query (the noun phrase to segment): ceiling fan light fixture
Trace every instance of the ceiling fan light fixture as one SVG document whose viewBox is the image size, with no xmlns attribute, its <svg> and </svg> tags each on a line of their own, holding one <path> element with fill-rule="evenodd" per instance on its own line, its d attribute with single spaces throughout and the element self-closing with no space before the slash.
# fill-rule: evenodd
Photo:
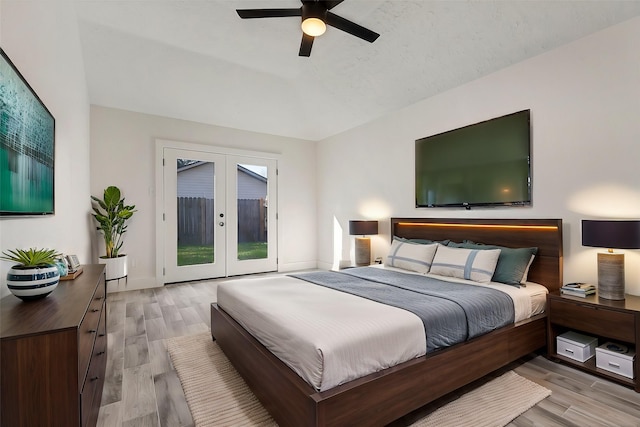
<svg viewBox="0 0 640 427">
<path fill-rule="evenodd" d="M 326 29 L 326 23 L 319 18 L 315 17 L 308 17 L 302 21 L 301 25 L 302 31 L 306 34 L 310 36 L 315 37 L 319 36 L 325 33 Z"/>
<path fill-rule="evenodd" d="M 315 38 L 325 33 L 328 25 L 366 41 L 373 43 L 380 35 L 351 21 L 335 14 L 329 11 L 345 0 L 300 0 L 302 6 L 297 8 L 240 9 L 236 9 L 237 14 L 243 19 L 262 18 L 297 17 L 301 18 L 301 28 L 303 33 L 298 56 L 309 57 L 313 44 Z"/>
</svg>

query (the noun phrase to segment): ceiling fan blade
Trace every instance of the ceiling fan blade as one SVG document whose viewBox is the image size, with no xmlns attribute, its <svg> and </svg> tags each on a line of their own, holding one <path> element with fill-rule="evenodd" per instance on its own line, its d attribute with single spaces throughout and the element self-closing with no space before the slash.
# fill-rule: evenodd
<svg viewBox="0 0 640 427">
<path fill-rule="evenodd" d="M 339 16 L 331 12 L 327 11 L 326 20 L 326 24 L 330 25 L 343 31 L 372 43 L 379 37 L 379 34 L 372 31 L 353 22 Z"/>
<path fill-rule="evenodd" d="M 257 18 L 284 17 L 295 16 L 302 16 L 301 8 L 277 8 L 275 9 L 236 9 L 236 11 L 240 17 L 244 19 Z"/>
<path fill-rule="evenodd" d="M 320 6 L 324 9 L 331 9 L 344 1 L 345 0 L 302 0 L 300 1 L 304 4 L 315 4 Z"/>
<path fill-rule="evenodd" d="M 304 33 L 303 34 L 299 52 L 299 56 L 302 56 L 309 57 L 311 52 L 312 46 L 315 38 Z"/>
<path fill-rule="evenodd" d="M 328 10 L 333 8 L 344 1 L 345 0 L 335 0 L 333 1 L 326 1 L 324 2 Z"/>
</svg>

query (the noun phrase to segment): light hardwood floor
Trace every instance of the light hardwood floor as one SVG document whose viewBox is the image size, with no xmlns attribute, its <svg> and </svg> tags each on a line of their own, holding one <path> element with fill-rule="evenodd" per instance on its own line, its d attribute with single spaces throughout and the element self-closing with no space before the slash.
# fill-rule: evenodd
<svg viewBox="0 0 640 427">
<path fill-rule="evenodd" d="M 210 303 L 216 300 L 217 281 L 173 285 L 152 289 L 108 294 L 108 363 L 98 426 L 129 427 L 158 427 L 191 426 L 193 422 L 178 378 L 166 351 L 165 340 L 172 337 L 208 331 L 210 326 Z M 548 360 L 541 356 L 533 355 L 508 366 L 493 376 L 509 369 L 552 390 L 552 395 L 513 421 L 509 427 L 542 426 L 575 426 L 586 427 L 597 426 L 640 427 L 640 395 L 627 388 Z M 392 426 L 402 426 L 455 398 L 460 393 L 454 393 L 398 421 Z M 464 388 L 463 392 L 484 382 L 487 378 Z"/>
</svg>

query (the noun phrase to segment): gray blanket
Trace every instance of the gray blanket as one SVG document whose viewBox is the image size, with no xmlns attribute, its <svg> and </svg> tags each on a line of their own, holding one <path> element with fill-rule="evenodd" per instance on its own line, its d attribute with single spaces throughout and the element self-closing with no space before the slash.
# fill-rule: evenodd
<svg viewBox="0 0 640 427">
<path fill-rule="evenodd" d="M 513 323 L 515 316 L 513 302 L 510 296 L 497 290 L 478 286 L 454 283 L 423 276 L 367 267 L 361 267 L 339 271 L 341 272 L 328 271 L 294 274 L 289 276 L 407 310 L 417 315 L 423 321 L 427 342 L 427 352 L 456 344 Z"/>
</svg>

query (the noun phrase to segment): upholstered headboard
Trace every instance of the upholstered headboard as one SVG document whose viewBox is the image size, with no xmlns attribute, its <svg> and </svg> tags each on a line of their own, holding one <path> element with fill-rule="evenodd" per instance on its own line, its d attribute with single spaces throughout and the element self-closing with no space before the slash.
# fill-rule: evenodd
<svg viewBox="0 0 640 427">
<path fill-rule="evenodd" d="M 563 257 L 562 220 L 558 219 L 471 219 L 449 218 L 391 218 L 391 236 L 395 236 L 412 239 L 417 238 L 435 240 L 443 240 L 447 239 L 457 242 L 468 240 L 482 243 L 515 248 L 528 247 L 538 247 L 538 252 L 529 271 L 528 280 L 542 284 L 550 290 L 557 290 L 562 285 Z"/>
</svg>

